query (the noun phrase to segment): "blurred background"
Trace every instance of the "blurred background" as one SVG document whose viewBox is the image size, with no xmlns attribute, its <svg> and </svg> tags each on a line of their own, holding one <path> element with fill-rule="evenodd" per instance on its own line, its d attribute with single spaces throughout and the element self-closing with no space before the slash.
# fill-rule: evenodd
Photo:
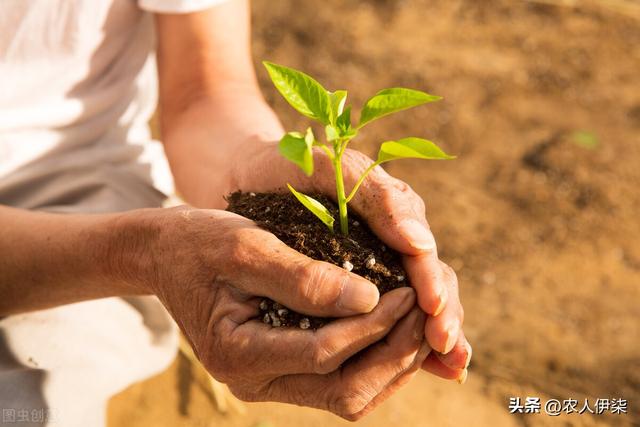
<svg viewBox="0 0 640 427">
<path fill-rule="evenodd" d="M 357 424 L 364 426 L 609 426 L 640 425 L 640 115 L 640 2 L 633 0 L 537 0 L 324 0 L 320 2 L 285 0 L 253 0 L 254 61 L 266 59 L 306 71 L 330 90 L 349 89 L 349 100 L 357 107 L 382 87 L 405 86 L 444 96 L 444 101 L 380 120 L 367 127 L 353 146 L 372 156 L 382 140 L 412 135 L 432 139 L 459 159 L 449 162 L 400 161 L 388 165 L 389 172 L 408 183 L 426 200 L 429 220 L 438 241 L 441 258 L 457 271 L 466 312 L 465 331 L 475 350 L 467 384 L 461 386 L 422 374 L 374 413 Z M 109 426 L 238 426 L 257 427 L 350 425 L 333 416 L 319 411 L 278 404 L 247 404 L 218 411 L 203 369 L 181 354 L 170 370 L 115 397 L 110 405 Z M 629 402 L 628 415 L 509 415 L 509 397 L 550 399 L 623 398 Z M 304 129 L 308 124 L 276 94 L 261 66 L 257 69 L 268 100 L 280 115 L 287 129 Z"/>
</svg>

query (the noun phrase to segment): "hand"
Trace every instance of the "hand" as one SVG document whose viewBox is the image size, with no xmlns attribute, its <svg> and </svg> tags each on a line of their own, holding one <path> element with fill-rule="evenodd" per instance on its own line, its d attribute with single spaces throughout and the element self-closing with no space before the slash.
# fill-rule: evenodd
<svg viewBox="0 0 640 427">
<path fill-rule="evenodd" d="M 177 322 L 204 366 L 217 379 L 226 383 L 237 397 L 250 401 L 278 401 L 324 409 L 351 420 L 358 419 L 377 405 L 417 372 L 430 351 L 423 337 L 424 314 L 415 307 L 415 293 L 411 288 L 396 289 L 380 298 L 376 287 L 366 280 L 341 268 L 305 257 L 247 219 L 229 212 L 181 208 L 141 211 L 135 215 L 144 215 L 133 224 L 145 224 L 143 234 L 132 227 L 128 241 L 140 243 L 138 257 L 145 268 L 137 277 L 158 296 Z M 287 328 L 275 328 L 255 319 L 263 296 L 280 302 L 297 311 L 313 315 L 340 318 L 316 331 Z M 357 358 L 347 360 L 356 353 L 360 353 Z M 130 237 L 144 235 L 141 240 Z"/>
<path fill-rule="evenodd" d="M 403 261 L 417 295 L 419 306 L 429 315 L 425 327 L 425 335 L 430 346 L 436 351 L 431 353 L 423 365 L 425 370 L 447 379 L 465 380 L 472 350 L 462 331 L 464 312 L 459 299 L 457 278 L 453 270 L 438 259 L 436 244 L 426 219 L 424 202 L 407 184 L 390 176 L 380 167 L 376 167 L 365 180 L 349 206 L 365 219 L 372 230 L 388 245 L 403 254 Z M 275 191 L 287 191 L 284 185 L 288 182 L 302 192 L 317 192 L 335 197 L 335 183 L 331 162 L 320 149 L 314 153 L 315 171 L 312 180 L 305 176 L 298 167 L 284 159 L 278 152 L 275 143 L 252 143 L 241 150 L 242 161 L 233 162 L 237 167 L 232 171 L 230 188 L 256 192 Z M 343 171 L 347 192 L 355 183 L 360 175 L 373 161 L 355 150 L 346 150 L 343 159 Z"/>
</svg>

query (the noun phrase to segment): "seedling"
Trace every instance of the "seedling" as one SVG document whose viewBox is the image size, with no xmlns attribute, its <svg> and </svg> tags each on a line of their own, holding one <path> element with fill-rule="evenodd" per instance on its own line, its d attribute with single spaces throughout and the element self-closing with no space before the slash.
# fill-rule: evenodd
<svg viewBox="0 0 640 427">
<path fill-rule="evenodd" d="M 351 120 L 351 106 L 345 106 L 347 94 L 346 90 L 327 91 L 321 84 L 308 75 L 297 70 L 265 61 L 264 64 L 274 85 L 289 104 L 302 114 L 321 123 L 324 127 L 326 142 L 317 141 L 310 126 L 304 133 L 296 132 L 289 132 L 283 136 L 279 143 L 279 151 L 287 159 L 299 166 L 308 177 L 314 172 L 313 148 L 317 147 L 325 152 L 332 163 L 335 175 L 336 195 L 339 211 L 340 230 L 343 235 L 348 235 L 348 210 L 347 205 L 354 197 L 368 174 L 377 166 L 388 161 L 405 158 L 434 159 L 452 159 L 456 157 L 447 154 L 431 141 L 416 137 L 387 141 L 381 144 L 376 161 L 364 171 L 348 194 L 345 190 L 342 167 L 342 157 L 348 144 L 366 124 L 389 114 L 420 105 L 440 100 L 442 98 L 421 91 L 404 88 L 392 88 L 381 90 L 367 101 L 362 109 L 358 125 L 354 127 Z M 289 189 L 302 204 L 333 231 L 335 220 L 328 209 L 316 200 L 295 190 L 291 185 L 287 184 Z"/>
</svg>

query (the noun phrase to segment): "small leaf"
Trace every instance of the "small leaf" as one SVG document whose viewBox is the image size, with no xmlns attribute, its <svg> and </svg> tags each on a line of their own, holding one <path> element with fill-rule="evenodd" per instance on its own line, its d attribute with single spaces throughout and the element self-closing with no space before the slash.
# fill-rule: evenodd
<svg viewBox="0 0 640 427">
<path fill-rule="evenodd" d="M 340 137 L 338 129 L 334 126 L 330 124 L 325 127 L 325 131 L 326 137 L 329 142 L 336 140 Z"/>
<path fill-rule="evenodd" d="M 443 98 L 437 96 L 431 95 L 421 91 L 404 88 L 389 88 L 381 91 L 367 101 L 361 113 L 359 128 L 376 119 L 392 113 L 427 103 L 437 101 Z"/>
<path fill-rule="evenodd" d="M 324 124 L 328 124 L 331 120 L 332 102 L 330 95 L 324 87 L 314 79 L 306 74 L 290 68 L 265 61 L 263 63 L 267 70 L 274 85 L 288 103 L 305 116 L 318 120 Z"/>
<path fill-rule="evenodd" d="M 351 126 L 351 108 L 349 105 L 338 117 L 336 121 L 336 125 L 341 132 L 342 133 L 346 133 L 349 129 Z"/>
<path fill-rule="evenodd" d="M 350 128 L 342 134 L 341 137 L 350 140 L 352 139 L 357 135 L 358 131 L 358 130 L 353 128 Z"/>
<path fill-rule="evenodd" d="M 343 90 L 338 90 L 333 93 L 329 92 L 329 96 L 331 100 L 331 123 L 335 124 L 338 117 L 342 114 L 345 104 L 347 95 L 347 91 Z"/>
<path fill-rule="evenodd" d="M 325 207 L 318 201 L 308 196 L 298 192 L 289 184 L 286 185 L 292 193 L 302 204 L 325 224 L 329 227 L 332 232 L 333 232 L 334 219 L 329 210 Z"/>
<path fill-rule="evenodd" d="M 325 128 L 325 132 L 328 142 L 335 141 L 341 138 L 344 139 L 351 139 L 357 134 L 357 130 L 351 127 L 350 116 L 351 110 L 351 106 L 345 108 L 343 112 L 337 119 L 335 125 L 327 125 Z"/>
<path fill-rule="evenodd" d="M 312 149 L 313 143 L 315 139 L 311 130 L 309 127 L 305 136 L 298 132 L 289 132 L 283 136 L 278 145 L 279 151 L 284 157 L 299 166 L 307 176 L 312 176 L 314 167 Z"/>
<path fill-rule="evenodd" d="M 454 159 L 455 157 L 447 154 L 443 151 L 433 142 L 421 138 L 409 137 L 394 141 L 388 141 L 383 143 L 380 148 L 378 155 L 377 162 L 378 164 L 397 159 L 408 158 L 431 159 Z"/>
<path fill-rule="evenodd" d="M 315 137 L 311 128 L 312 127 L 308 127 L 305 134 L 304 138 L 306 143 L 309 148 L 310 149 L 316 142 Z"/>
<path fill-rule="evenodd" d="M 575 144 L 580 146 L 584 148 L 592 150 L 597 148 L 599 144 L 599 140 L 596 134 L 592 132 L 582 130 L 584 131 L 576 131 L 571 134 L 571 139 Z"/>
</svg>

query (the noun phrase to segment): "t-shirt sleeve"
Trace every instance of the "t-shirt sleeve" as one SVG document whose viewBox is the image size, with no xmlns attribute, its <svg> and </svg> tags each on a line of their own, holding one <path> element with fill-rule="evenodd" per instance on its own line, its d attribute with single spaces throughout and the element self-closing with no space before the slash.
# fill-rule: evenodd
<svg viewBox="0 0 640 427">
<path fill-rule="evenodd" d="M 232 0 L 138 0 L 138 6 L 144 10 L 157 13 L 187 13 L 200 11 L 219 4 L 229 1 L 234 1 Z"/>
</svg>

